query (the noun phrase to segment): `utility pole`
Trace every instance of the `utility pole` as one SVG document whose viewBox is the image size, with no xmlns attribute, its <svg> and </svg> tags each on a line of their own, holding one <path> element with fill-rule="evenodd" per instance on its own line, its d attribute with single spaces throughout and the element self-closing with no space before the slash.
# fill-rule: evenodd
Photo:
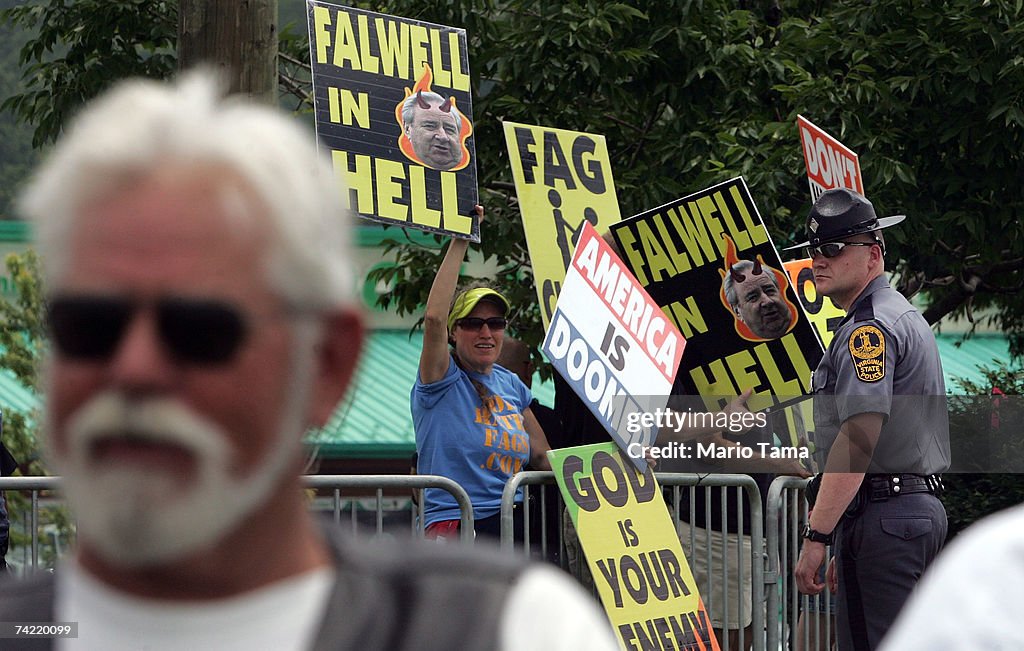
<svg viewBox="0 0 1024 651">
<path fill-rule="evenodd" d="M 219 69 L 225 76 L 231 93 L 244 93 L 259 101 L 277 105 L 278 0 L 179 0 L 178 67 L 182 71 L 203 63 Z"/>
</svg>

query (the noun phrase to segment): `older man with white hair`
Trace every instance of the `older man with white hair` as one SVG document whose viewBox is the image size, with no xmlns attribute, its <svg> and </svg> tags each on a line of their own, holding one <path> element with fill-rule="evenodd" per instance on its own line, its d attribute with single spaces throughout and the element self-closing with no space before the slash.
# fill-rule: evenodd
<svg viewBox="0 0 1024 651">
<path fill-rule="evenodd" d="M 406 549 L 391 555 L 336 538 L 313 520 L 301 490 L 302 432 L 326 421 L 350 383 L 363 335 L 362 318 L 353 303 L 347 221 L 335 179 L 303 129 L 272 109 L 220 98 L 212 80 L 195 74 L 172 86 L 146 81 L 125 82 L 86 108 L 31 183 L 21 205 L 34 222 L 45 267 L 47 318 L 53 345 L 44 373 L 46 449 L 77 518 L 79 542 L 72 561 L 21 586 L 7 585 L 0 597 L 0 622 L 78 622 L 77 639 L 58 639 L 57 649 L 521 649 L 520 625 L 529 623 L 530 639 L 542 648 L 611 648 L 611 634 L 594 604 L 555 572 L 468 550 Z M 4 640 L 4 649 L 49 641 Z"/>
</svg>

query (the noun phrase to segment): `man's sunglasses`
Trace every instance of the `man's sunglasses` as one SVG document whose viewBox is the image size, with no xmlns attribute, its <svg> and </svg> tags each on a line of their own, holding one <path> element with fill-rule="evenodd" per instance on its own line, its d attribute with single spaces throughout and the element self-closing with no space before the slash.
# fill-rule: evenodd
<svg viewBox="0 0 1024 651">
<path fill-rule="evenodd" d="M 76 295 L 56 295 L 47 304 L 47 323 L 52 339 L 60 353 L 68 358 L 95 361 L 107 361 L 114 355 L 129 325 L 140 309 L 153 309 L 161 343 L 176 362 L 203 365 L 225 364 L 234 357 L 247 335 L 246 319 L 237 307 L 220 301 L 177 297 L 163 297 L 150 301 L 107 295 Z"/>
<path fill-rule="evenodd" d="M 816 255 L 820 255 L 826 258 L 835 258 L 848 246 L 872 246 L 877 245 L 881 246 L 881 243 L 878 239 L 873 242 L 833 242 L 822 244 L 818 246 L 811 246 L 805 247 L 805 253 L 808 258 L 812 258 Z"/>
<path fill-rule="evenodd" d="M 485 324 L 491 330 L 504 330 L 508 324 L 508 320 L 503 317 L 480 318 L 478 317 L 466 317 L 456 321 L 455 324 L 469 331 L 480 331 Z"/>
</svg>

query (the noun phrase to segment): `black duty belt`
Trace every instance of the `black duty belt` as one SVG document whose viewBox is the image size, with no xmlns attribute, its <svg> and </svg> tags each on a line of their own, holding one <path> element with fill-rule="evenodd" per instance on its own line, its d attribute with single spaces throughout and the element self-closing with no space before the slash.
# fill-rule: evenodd
<svg viewBox="0 0 1024 651">
<path fill-rule="evenodd" d="M 924 493 L 936 495 L 942 492 L 943 486 L 939 475 L 922 475 L 902 473 L 898 474 L 874 474 L 866 475 L 862 486 L 869 501 L 874 502 L 882 502 L 901 495 Z"/>
</svg>

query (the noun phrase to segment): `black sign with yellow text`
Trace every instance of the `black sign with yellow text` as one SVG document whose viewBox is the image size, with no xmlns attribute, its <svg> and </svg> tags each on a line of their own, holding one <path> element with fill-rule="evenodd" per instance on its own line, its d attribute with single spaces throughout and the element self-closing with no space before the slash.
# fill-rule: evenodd
<svg viewBox="0 0 1024 651">
<path fill-rule="evenodd" d="M 478 201 L 468 57 L 464 30 L 309 0 L 307 6 L 317 134 L 320 144 L 330 152 L 334 171 L 347 189 L 350 205 L 360 216 L 386 224 L 404 226 L 479 242 L 479 225 L 471 211 Z"/>
<path fill-rule="evenodd" d="M 673 320 L 687 341 L 675 387 L 688 394 L 704 396 L 710 410 L 719 408 L 722 400 L 752 387 L 755 393 L 747 405 L 755 411 L 787 404 L 810 392 L 810 373 L 825 352 L 790 283 L 789 278 L 742 178 L 736 178 L 614 224 L 611 228 L 627 265 L 659 306 Z"/>
</svg>

